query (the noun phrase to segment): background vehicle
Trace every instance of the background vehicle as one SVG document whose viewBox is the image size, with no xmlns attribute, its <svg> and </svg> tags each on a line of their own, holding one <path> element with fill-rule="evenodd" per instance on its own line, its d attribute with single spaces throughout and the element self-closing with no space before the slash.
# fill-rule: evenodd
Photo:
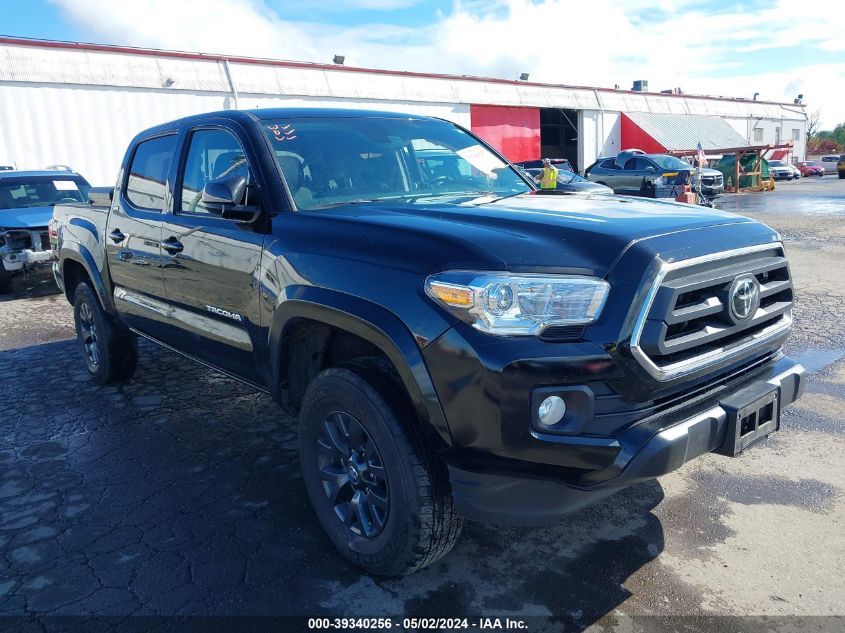
<svg viewBox="0 0 845 633">
<path fill-rule="evenodd" d="M 701 178 L 701 190 L 703 194 L 711 198 L 715 197 L 724 193 L 724 179 L 720 170 L 709 168 L 700 168 Z"/>
<path fill-rule="evenodd" d="M 826 155 L 821 157 L 818 162 L 821 164 L 824 169 L 826 175 L 829 174 L 834 174 L 838 172 L 837 165 L 839 161 L 839 157 L 838 153 L 833 155 Z"/>
<path fill-rule="evenodd" d="M 791 180 L 795 177 L 790 166 L 783 161 L 779 160 L 769 160 L 768 162 L 769 172 L 774 180 Z"/>
<path fill-rule="evenodd" d="M 801 175 L 802 175 L 801 172 L 797 166 L 791 163 L 787 163 L 787 165 L 790 169 L 791 170 L 793 175 L 793 179 L 800 179 Z"/>
<path fill-rule="evenodd" d="M 372 573 L 392 575 L 410 572 L 436 561 L 453 547 L 465 518 L 497 524 L 545 525 L 632 484 L 664 474 L 709 451 L 734 456 L 778 429 L 780 408 L 800 396 L 805 370 L 780 351 L 790 331 L 793 291 L 788 262 L 776 231 L 749 219 L 711 209 L 606 196 L 542 195 L 509 163 L 472 134 L 449 122 L 410 115 L 342 110 L 223 111 L 175 121 L 141 133 L 130 143 L 114 191 L 91 194 L 103 204 L 56 206 L 56 279 L 73 305 L 78 342 L 88 370 L 99 385 L 129 380 L 136 369 L 140 334 L 269 393 L 299 418 L 300 465 L 306 489 L 325 532 L 343 555 Z M 434 175 L 423 162 L 436 151 L 444 163 L 455 162 L 458 174 Z"/>
<path fill-rule="evenodd" d="M 564 170 L 575 173 L 575 170 L 568 159 L 564 158 L 550 158 L 550 163 L 559 170 Z M 536 159 L 538 160 L 522 161 L 513 164 L 526 169 L 540 168 L 541 170 L 543 166 L 543 159 Z"/>
<path fill-rule="evenodd" d="M 53 211 L 53 205 L 60 202 L 79 202 L 87 200 L 90 185 L 80 175 L 70 172 L 2 170 L 0 174 L 0 294 L 10 292 L 13 276 L 42 268 L 49 273 L 49 262 L 52 258 L 47 226 Z"/>
<path fill-rule="evenodd" d="M 553 191 L 572 193 L 613 194 L 613 190 L 606 186 L 592 182 L 572 172 L 559 168 L 557 180 L 557 188 Z M 544 169 L 540 168 L 528 168 L 523 170 L 530 178 L 534 179 L 542 175 Z"/>
<path fill-rule="evenodd" d="M 600 183 L 612 188 L 615 193 L 656 198 L 674 198 L 683 193 L 685 185 L 690 183 L 693 172 L 693 167 L 681 160 L 672 156 L 657 154 L 645 154 L 637 150 L 627 150 L 612 158 L 600 158 L 584 172 L 589 181 Z"/>
<path fill-rule="evenodd" d="M 822 164 L 816 161 L 806 161 L 797 163 L 797 166 L 803 177 L 814 176 L 823 176 L 825 172 Z"/>
</svg>

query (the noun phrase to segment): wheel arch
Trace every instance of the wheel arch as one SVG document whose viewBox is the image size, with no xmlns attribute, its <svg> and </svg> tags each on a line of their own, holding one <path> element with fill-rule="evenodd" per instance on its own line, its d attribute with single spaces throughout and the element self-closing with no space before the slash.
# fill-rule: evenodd
<svg viewBox="0 0 845 633">
<path fill-rule="evenodd" d="M 81 281 L 90 281 L 105 311 L 110 314 L 114 313 L 112 302 L 101 274 L 91 253 L 85 246 L 76 245 L 76 250 L 62 247 L 61 267 L 66 299 L 73 304 L 74 291 Z"/>
<path fill-rule="evenodd" d="M 371 345 L 389 361 L 405 388 L 415 412 L 420 420 L 431 425 L 446 443 L 451 445 L 451 437 L 446 420 L 418 344 L 413 335 L 396 315 L 384 308 L 361 298 L 322 288 L 301 286 L 290 288 L 275 309 L 269 335 L 271 393 L 276 400 L 285 403 L 287 375 L 291 349 L 287 344 L 294 328 L 306 321 L 349 334 Z"/>
</svg>

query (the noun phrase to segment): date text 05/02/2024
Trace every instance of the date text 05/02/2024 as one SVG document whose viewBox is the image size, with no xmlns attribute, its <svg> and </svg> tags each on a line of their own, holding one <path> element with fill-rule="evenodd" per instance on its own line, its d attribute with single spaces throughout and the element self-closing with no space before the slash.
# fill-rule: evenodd
<svg viewBox="0 0 845 633">
<path fill-rule="evenodd" d="M 400 620 L 391 618 L 309 618 L 308 623 L 309 630 L 342 630 L 351 631 L 374 630 L 411 630 L 415 631 L 424 630 L 442 630 L 446 631 L 455 630 L 477 631 L 486 630 L 528 630 L 528 624 L 522 619 L 500 618 L 494 617 L 473 619 L 465 618 L 404 618 Z"/>
</svg>

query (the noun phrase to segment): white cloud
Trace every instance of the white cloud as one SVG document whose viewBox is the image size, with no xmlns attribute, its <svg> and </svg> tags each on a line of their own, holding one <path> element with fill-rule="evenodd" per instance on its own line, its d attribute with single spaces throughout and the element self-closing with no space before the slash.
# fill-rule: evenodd
<svg viewBox="0 0 845 633">
<path fill-rule="evenodd" d="M 350 27 L 327 20 L 286 21 L 259 0 L 53 0 L 82 30 L 115 43 L 164 48 L 327 62 L 334 53 L 346 55 L 348 65 L 515 78 L 521 72 L 529 72 L 532 80 L 552 83 L 629 88 L 634 79 L 648 79 L 653 90 L 682 86 L 686 92 L 747 97 L 758 91 L 763 99 L 789 101 L 802 92 L 812 111 L 821 106 L 823 125 L 831 126 L 845 118 L 845 64 L 805 59 L 799 69 L 782 72 L 764 62 L 759 71 L 736 77 L 743 56 L 772 50 L 802 45 L 833 52 L 845 49 L 845 12 L 836 0 L 814 0 L 812 12 L 797 10 L 794 0 L 778 0 L 761 8 L 721 14 L 701 0 L 593 0 L 588 3 L 559 0 L 456 0 L 450 11 L 433 14 L 429 24 L 408 27 L 389 23 L 389 10 L 378 14 L 384 23 Z M 339 6 L 375 9 L 402 8 L 418 0 L 351 0 Z"/>
</svg>

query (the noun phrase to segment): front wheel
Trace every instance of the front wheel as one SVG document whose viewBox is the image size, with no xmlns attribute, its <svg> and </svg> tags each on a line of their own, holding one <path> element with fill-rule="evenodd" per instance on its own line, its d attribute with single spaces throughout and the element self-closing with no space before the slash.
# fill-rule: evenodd
<svg viewBox="0 0 845 633">
<path fill-rule="evenodd" d="M 135 373 L 138 361 L 138 352 L 137 337 L 128 330 L 121 327 L 105 313 L 95 292 L 87 283 L 83 282 L 77 286 L 74 296 L 74 316 L 76 333 L 88 370 L 96 383 L 102 385 L 128 381 Z"/>
<path fill-rule="evenodd" d="M 451 550 L 460 535 L 462 523 L 453 506 L 446 468 L 439 459 L 407 402 L 397 394 L 398 386 L 378 360 L 369 359 L 322 371 L 310 384 L 304 398 L 300 415 L 300 460 L 305 485 L 321 525 L 342 555 L 369 573 L 390 576 L 404 575 L 431 564 Z"/>
</svg>

